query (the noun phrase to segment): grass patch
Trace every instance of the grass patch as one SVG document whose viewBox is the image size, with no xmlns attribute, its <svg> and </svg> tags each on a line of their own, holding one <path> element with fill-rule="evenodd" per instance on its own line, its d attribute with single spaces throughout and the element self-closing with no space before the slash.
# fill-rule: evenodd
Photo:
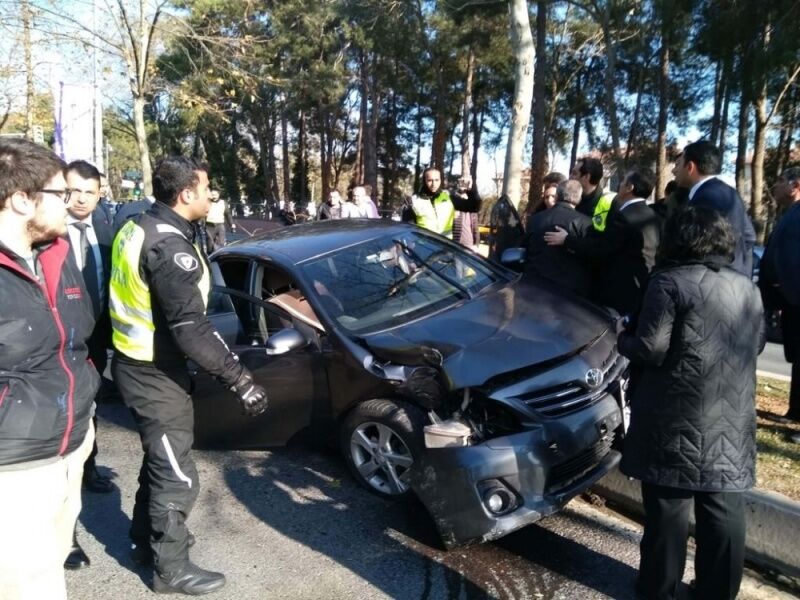
<svg viewBox="0 0 800 600">
<path fill-rule="evenodd" d="M 769 415 L 783 416 L 788 408 L 789 383 L 759 376 L 756 393 L 757 423 L 757 488 L 783 494 L 800 502 L 800 445 L 790 441 L 787 435 L 800 432 L 800 424 L 794 423 L 783 424 L 772 421 L 765 417 Z"/>
</svg>

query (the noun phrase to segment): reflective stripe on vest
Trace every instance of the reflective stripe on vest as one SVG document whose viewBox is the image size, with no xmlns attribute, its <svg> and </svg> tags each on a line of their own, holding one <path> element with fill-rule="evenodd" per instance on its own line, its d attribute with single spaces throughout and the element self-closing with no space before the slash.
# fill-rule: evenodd
<svg viewBox="0 0 800 600">
<path fill-rule="evenodd" d="M 113 246 L 109 301 L 113 344 L 116 349 L 131 358 L 151 363 L 154 358 L 154 336 L 155 326 L 153 321 L 150 290 L 147 282 L 142 279 L 139 268 L 146 232 L 134 221 L 129 220 L 118 233 Z M 206 307 L 210 290 L 210 277 L 208 268 L 195 244 L 195 248 L 203 272 L 198 286 Z M 157 225 L 158 233 L 182 235 L 178 229 L 167 225 Z"/>
<path fill-rule="evenodd" d="M 430 230 L 450 238 L 452 238 L 455 210 L 447 191 L 442 191 L 431 200 L 427 198 L 415 196 L 412 197 L 412 207 L 416 215 L 416 224 L 420 227 Z"/>
<path fill-rule="evenodd" d="M 613 192 L 605 194 L 598 199 L 592 218 L 592 222 L 595 229 L 601 232 L 605 230 L 607 218 L 611 208 L 613 200 L 617 194 Z"/>
</svg>

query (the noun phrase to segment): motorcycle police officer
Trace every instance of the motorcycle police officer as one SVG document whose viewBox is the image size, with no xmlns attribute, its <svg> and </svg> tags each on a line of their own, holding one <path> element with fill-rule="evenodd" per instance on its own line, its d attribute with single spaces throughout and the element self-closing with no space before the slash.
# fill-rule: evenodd
<svg viewBox="0 0 800 600">
<path fill-rule="evenodd" d="M 113 244 L 110 301 L 115 357 L 112 366 L 114 378 L 137 423 L 144 452 L 131 524 L 132 558 L 141 565 L 153 561 L 155 569 L 153 590 L 164 593 L 205 594 L 225 585 L 225 575 L 204 570 L 189 561 L 188 548 L 194 541 L 185 523 L 198 494 L 198 474 L 191 456 L 194 420 L 187 357 L 221 381 L 237 395 L 246 413 L 255 416 L 267 408 L 266 390 L 253 383 L 252 375 L 230 351 L 205 315 L 210 285 L 209 267 L 204 254 L 197 244 L 193 222 L 206 216 L 211 203 L 207 168 L 186 157 L 168 157 L 157 163 L 153 176 L 153 190 L 156 201 L 148 211 L 130 220 L 120 229 Z"/>
</svg>

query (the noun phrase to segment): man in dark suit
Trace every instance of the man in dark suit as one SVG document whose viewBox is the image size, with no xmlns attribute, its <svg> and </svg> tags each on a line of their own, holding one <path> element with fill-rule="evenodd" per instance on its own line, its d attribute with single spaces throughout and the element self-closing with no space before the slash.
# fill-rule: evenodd
<svg viewBox="0 0 800 600">
<path fill-rule="evenodd" d="M 792 364 L 791 380 L 788 411 L 780 421 L 786 420 L 800 422 L 800 166 L 784 170 L 772 189 L 775 200 L 785 211 L 768 240 L 761 263 L 759 283 L 765 308 L 769 310 L 780 310 L 784 352 L 786 360 Z M 800 443 L 800 433 L 794 433 L 789 436 L 796 443 Z"/>
<path fill-rule="evenodd" d="M 532 273 L 549 280 L 561 287 L 584 296 L 588 296 L 591 288 L 591 274 L 587 263 L 564 246 L 548 245 L 544 239 L 545 233 L 555 231 L 557 226 L 567 231 L 568 235 L 584 237 L 593 224 L 589 217 L 579 212 L 574 208 L 581 202 L 582 188 L 578 181 L 568 180 L 558 185 L 556 191 L 556 203 L 551 208 L 532 214 L 528 222 L 526 273 Z"/>
<path fill-rule="evenodd" d="M 632 170 L 624 177 L 614 201 L 615 205 L 608 218 L 605 231 L 599 232 L 592 228 L 584 236 L 570 235 L 567 230 L 557 226 L 555 232 L 545 233 L 544 238 L 549 245 L 564 245 L 589 264 L 593 264 L 600 275 L 592 298 L 599 304 L 612 307 L 622 315 L 635 315 L 639 309 L 649 273 L 653 266 L 660 239 L 660 224 L 658 216 L 646 203 L 645 199 L 653 192 L 653 181 L 641 171 Z"/>
<path fill-rule="evenodd" d="M 753 226 L 745 211 L 744 203 L 735 189 L 716 177 L 721 171 L 721 156 L 718 148 L 707 141 L 701 140 L 686 146 L 676 161 L 673 171 L 678 186 L 689 189 L 688 206 L 702 206 L 716 210 L 726 218 L 733 228 L 735 237 L 735 253 L 732 267 L 748 277 L 752 277 L 752 252 L 756 238 Z"/>
<path fill-rule="evenodd" d="M 72 191 L 67 209 L 67 232 L 71 247 L 91 300 L 96 324 L 91 336 L 87 342 L 89 357 L 101 377 L 106 367 L 108 350 L 111 345 L 111 326 L 108 305 L 108 293 L 113 232 L 112 226 L 105 211 L 98 207 L 100 196 L 100 172 L 87 161 L 75 161 L 67 165 L 65 170 L 66 186 Z M 84 466 L 83 487 L 96 493 L 108 493 L 114 489 L 113 482 L 98 472 L 96 464 L 97 446 L 96 441 L 92 451 Z M 72 550 L 65 564 L 67 568 L 78 569 L 89 565 L 89 560 L 74 537 Z"/>
</svg>

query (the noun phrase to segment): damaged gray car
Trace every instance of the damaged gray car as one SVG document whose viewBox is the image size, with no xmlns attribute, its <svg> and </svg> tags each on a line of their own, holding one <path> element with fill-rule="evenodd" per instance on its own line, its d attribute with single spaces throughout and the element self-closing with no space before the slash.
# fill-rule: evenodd
<svg viewBox="0 0 800 600">
<path fill-rule="evenodd" d="M 495 539 L 553 513 L 612 469 L 620 458 L 613 444 L 623 433 L 623 376 L 628 364 L 618 353 L 612 317 L 593 305 L 557 291 L 543 281 L 528 280 L 445 239 L 411 225 L 388 222 L 349 220 L 297 225 L 232 244 L 211 256 L 215 286 L 209 305 L 209 318 L 269 393 L 270 410 L 254 420 L 242 416 L 224 388 L 199 371 L 195 378 L 196 443 L 206 447 L 255 448 L 278 446 L 302 434 L 337 444 L 355 478 L 373 493 L 398 500 L 417 496 L 433 517 L 446 547 Z"/>
</svg>

